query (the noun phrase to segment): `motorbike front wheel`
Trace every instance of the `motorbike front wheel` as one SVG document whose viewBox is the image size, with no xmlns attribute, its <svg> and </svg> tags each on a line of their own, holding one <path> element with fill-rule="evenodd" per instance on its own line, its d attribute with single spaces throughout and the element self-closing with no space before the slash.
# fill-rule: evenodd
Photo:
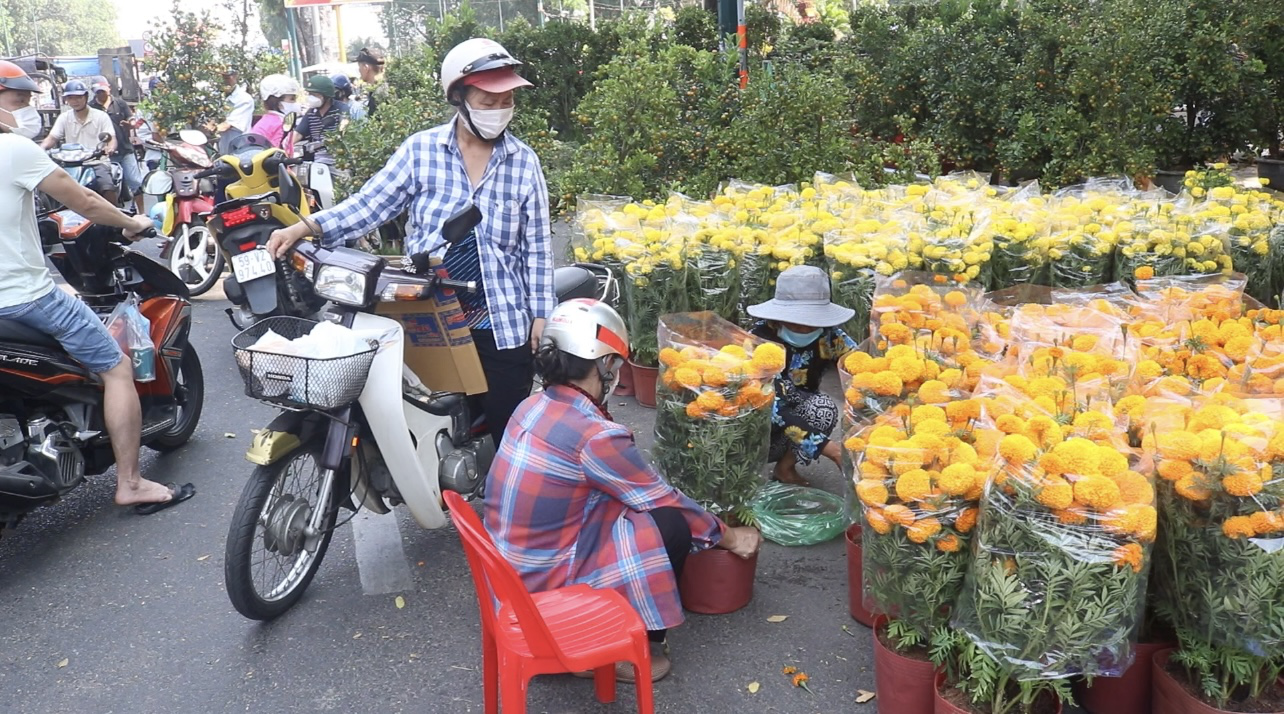
<svg viewBox="0 0 1284 714">
<path fill-rule="evenodd" d="M 181 225 L 170 249 L 170 270 L 182 279 L 187 285 L 192 296 L 199 296 L 209 291 L 221 276 L 224 270 L 225 260 L 214 235 L 199 218 L 194 218 L 191 223 Z"/>
<path fill-rule="evenodd" d="M 226 545 L 225 564 L 225 583 L 229 597 L 236 610 L 245 617 L 256 620 L 270 620 L 284 613 L 298 601 L 316 573 L 330 543 L 339 505 L 331 485 L 330 473 L 320 466 L 320 444 L 300 448 L 276 463 L 255 468 L 234 511 Z M 307 526 L 318 509 L 322 512 L 319 529 L 309 535 Z"/>
</svg>

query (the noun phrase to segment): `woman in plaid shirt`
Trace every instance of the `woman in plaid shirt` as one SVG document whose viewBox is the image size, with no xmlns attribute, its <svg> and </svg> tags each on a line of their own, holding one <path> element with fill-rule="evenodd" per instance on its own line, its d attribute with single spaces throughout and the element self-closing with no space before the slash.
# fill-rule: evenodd
<svg viewBox="0 0 1284 714">
<path fill-rule="evenodd" d="M 497 546 L 533 593 L 580 583 L 617 591 L 631 602 L 646 625 L 652 645 L 652 680 L 663 678 L 672 668 L 665 652 L 666 630 L 684 621 L 677 581 L 688 553 L 719 546 L 747 558 L 757 551 L 761 541 L 757 529 L 728 527 L 672 486 L 644 459 L 628 429 L 612 420 L 605 405 L 617 382 L 617 371 L 628 354 L 627 332 L 620 316 L 610 307 L 596 300 L 576 299 L 558 306 L 552 313 L 535 363 L 547 389 L 525 400 L 514 414 L 488 477 L 485 501 L 485 523 Z M 617 678 L 628 683 L 636 678 L 631 664 L 617 664 Z"/>
</svg>

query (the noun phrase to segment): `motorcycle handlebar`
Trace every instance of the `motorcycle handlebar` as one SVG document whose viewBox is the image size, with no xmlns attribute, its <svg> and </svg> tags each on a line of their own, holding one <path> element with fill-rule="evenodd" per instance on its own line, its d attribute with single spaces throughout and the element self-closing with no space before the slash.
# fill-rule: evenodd
<svg viewBox="0 0 1284 714">
<path fill-rule="evenodd" d="M 437 283 L 439 286 L 470 293 L 477 291 L 477 285 L 476 281 L 462 281 L 445 278 L 438 278 Z"/>
</svg>

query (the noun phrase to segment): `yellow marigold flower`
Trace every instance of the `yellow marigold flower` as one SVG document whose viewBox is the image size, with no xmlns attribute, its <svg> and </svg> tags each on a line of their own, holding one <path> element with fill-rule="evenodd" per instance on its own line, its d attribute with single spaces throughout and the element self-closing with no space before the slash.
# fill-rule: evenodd
<svg viewBox="0 0 1284 714">
<path fill-rule="evenodd" d="M 1186 461 L 1168 460 L 1160 461 L 1158 468 L 1158 475 L 1168 481 L 1176 481 L 1184 477 L 1194 474 L 1193 468 L 1190 463 Z"/>
<path fill-rule="evenodd" d="M 1208 499 L 1211 495 L 1211 491 L 1207 485 L 1206 479 L 1202 474 L 1196 473 L 1192 473 L 1177 480 L 1174 485 L 1174 489 L 1178 495 L 1189 500 L 1196 501 L 1202 501 Z"/>
<path fill-rule="evenodd" d="M 1148 382 L 1157 379 L 1163 375 L 1164 371 L 1163 367 L 1157 362 L 1153 360 L 1142 360 L 1137 366 L 1135 373 L 1141 379 Z"/>
<path fill-rule="evenodd" d="M 922 361 L 916 358 L 899 358 L 891 361 L 888 369 L 899 377 L 903 383 L 909 383 L 920 379 L 923 375 L 924 369 L 924 365 Z"/>
<path fill-rule="evenodd" d="M 928 497 L 933 489 L 930 475 L 920 468 L 915 468 L 900 475 L 896 482 L 896 493 L 899 499 L 906 502 L 920 501 Z"/>
<path fill-rule="evenodd" d="M 1006 434 L 1020 434 L 1026 432 L 1026 422 L 1018 416 L 1011 414 L 1004 414 L 997 419 L 995 424 L 998 429 Z"/>
<path fill-rule="evenodd" d="M 882 325 L 879 329 L 879 335 L 885 339 L 890 343 L 897 344 L 904 344 L 910 342 L 913 337 L 913 331 L 905 325 L 897 322 L 890 322 Z"/>
<path fill-rule="evenodd" d="M 944 436 L 950 432 L 950 425 L 943 421 L 924 421 L 914 427 L 916 434 L 940 436 Z"/>
<path fill-rule="evenodd" d="M 882 480 L 862 479 L 857 482 L 856 489 L 857 494 L 863 504 L 870 507 L 882 506 L 886 504 L 889 496 L 889 492 Z"/>
<path fill-rule="evenodd" d="M 865 510 L 865 519 L 873 530 L 880 535 L 886 535 L 891 531 L 892 524 L 882 511 L 876 508 L 869 508 Z"/>
<path fill-rule="evenodd" d="M 961 548 L 962 542 L 958 537 L 952 534 L 948 534 L 936 540 L 936 546 L 940 551 L 949 553 L 956 552 Z"/>
<path fill-rule="evenodd" d="M 1003 437 L 999 444 L 998 452 L 1007 462 L 1015 464 L 1023 464 L 1032 460 L 1037 450 L 1034 444 L 1024 435 L 1016 434 L 1010 434 Z"/>
<path fill-rule="evenodd" d="M 1253 538 L 1256 534 L 1251 518 L 1247 516 L 1231 516 L 1223 523 L 1222 528 L 1223 533 L 1226 537 L 1234 540 L 1242 537 Z"/>
<path fill-rule="evenodd" d="M 933 420 L 944 421 L 946 417 L 946 410 L 940 407 L 933 405 L 920 405 L 912 409 L 910 417 L 910 425 L 916 426 L 923 422 Z"/>
<path fill-rule="evenodd" d="M 892 504 L 883 509 L 883 513 L 890 522 L 904 527 L 908 527 L 914 523 L 914 512 L 905 506 L 900 504 Z"/>
<path fill-rule="evenodd" d="M 858 436 L 850 436 L 844 442 L 844 448 L 853 453 L 860 453 L 865 449 L 866 441 Z"/>
<path fill-rule="evenodd" d="M 700 374 L 697 370 L 687 367 L 679 367 L 674 372 L 674 380 L 682 386 L 691 389 L 699 388 L 703 382 Z"/>
<path fill-rule="evenodd" d="M 708 416 L 707 412 L 699 405 L 698 401 L 694 401 L 687 404 L 685 410 L 687 416 L 692 419 L 697 420 L 703 419 Z"/>
<path fill-rule="evenodd" d="M 702 371 L 703 380 L 706 385 L 713 387 L 722 387 L 727 385 L 729 381 L 729 377 L 727 371 L 717 366 L 709 366 Z"/>
<path fill-rule="evenodd" d="M 953 449 L 950 455 L 950 461 L 954 464 L 967 464 L 975 467 L 980 460 L 979 455 L 976 450 L 972 445 L 965 443 L 959 443 Z"/>
<path fill-rule="evenodd" d="M 874 359 L 865 352 L 857 351 L 852 351 L 843 359 L 843 366 L 846 371 L 851 374 L 855 374 L 867 371 Z"/>
<path fill-rule="evenodd" d="M 731 344 L 723 347 L 718 351 L 721 353 L 740 360 L 744 360 L 749 358 L 749 355 L 744 348 L 738 345 Z"/>
<path fill-rule="evenodd" d="M 1121 500 L 1120 489 L 1115 482 L 1106 477 L 1098 475 L 1088 475 L 1080 478 L 1073 485 L 1074 499 L 1079 503 L 1099 511 L 1106 511 L 1118 505 Z"/>
<path fill-rule="evenodd" d="M 1063 461 L 1067 470 L 1065 473 L 1084 476 L 1098 474 L 1100 466 L 1100 451 L 1098 445 L 1091 441 L 1080 437 L 1075 437 L 1056 445 L 1051 452 L 1058 455 Z"/>
<path fill-rule="evenodd" d="M 677 367 L 684 361 L 680 353 L 677 350 L 667 347 L 660 350 L 659 357 L 660 362 L 667 367 Z"/>
<path fill-rule="evenodd" d="M 954 524 L 954 529 L 961 533 L 969 533 L 975 526 L 979 511 L 976 507 L 970 507 L 962 510 L 956 518 Z"/>
<path fill-rule="evenodd" d="M 1121 567 L 1131 567 L 1137 574 L 1142 571 L 1144 564 L 1144 552 L 1141 546 L 1135 543 L 1128 543 L 1116 549 L 1113 556 L 1115 564 Z"/>
<path fill-rule="evenodd" d="M 1140 266 L 1134 272 L 1134 277 L 1139 280 L 1151 280 L 1154 276 L 1154 268 L 1151 266 Z"/>
<path fill-rule="evenodd" d="M 1120 476 L 1128 471 L 1128 460 L 1126 456 L 1113 448 L 1103 446 L 1098 449 L 1099 461 L 1099 470 L 1101 474 L 1110 477 Z"/>
<path fill-rule="evenodd" d="M 717 391 L 704 391 L 697 397 L 696 401 L 702 409 L 708 412 L 713 412 L 722 408 L 726 403 L 723 395 Z"/>
<path fill-rule="evenodd" d="M 1122 473 L 1110 476 L 1120 488 L 1121 498 L 1124 504 L 1150 504 L 1154 503 L 1155 493 L 1154 488 L 1149 479 L 1137 472 L 1126 470 Z"/>
<path fill-rule="evenodd" d="M 950 401 L 949 390 L 945 383 L 938 380 L 930 380 L 923 383 L 918 391 L 919 399 L 926 404 L 943 404 Z"/>
<path fill-rule="evenodd" d="M 923 543 L 941 531 L 941 524 L 939 520 L 933 517 L 929 517 L 915 521 L 912 525 L 908 526 L 906 534 L 909 540 L 915 543 Z"/>
<path fill-rule="evenodd" d="M 891 475 L 884 466 L 868 458 L 857 467 L 863 479 L 884 479 Z"/>
<path fill-rule="evenodd" d="M 971 490 L 976 480 L 976 471 L 969 463 L 956 463 L 945 467 L 941 472 L 937 480 L 937 485 L 943 493 L 949 496 L 963 496 Z"/>
<path fill-rule="evenodd" d="M 1059 477 L 1053 477 L 1044 481 L 1036 498 L 1040 504 L 1053 510 L 1062 510 L 1070 507 L 1074 500 L 1074 493 L 1072 485 L 1064 479 Z"/>
<path fill-rule="evenodd" d="M 874 375 L 873 383 L 871 388 L 874 393 L 880 396 L 896 396 L 900 394 L 903 387 L 902 381 L 895 373 L 888 371 L 882 371 Z"/>
<path fill-rule="evenodd" d="M 1158 448 L 1161 455 L 1166 459 L 1182 461 L 1191 461 L 1199 457 L 1200 451 L 1200 441 L 1193 433 L 1181 430 L 1158 434 Z"/>
<path fill-rule="evenodd" d="M 767 342 L 757 346 L 754 350 L 752 362 L 761 371 L 769 373 L 777 373 L 784 368 L 786 354 L 783 347 L 773 342 Z"/>
<path fill-rule="evenodd" d="M 1115 526 L 1122 532 L 1130 534 L 1145 542 L 1150 542 L 1154 540 L 1157 532 L 1157 511 L 1152 505 L 1132 504 L 1124 507 L 1115 520 Z"/>
<path fill-rule="evenodd" d="M 1222 481 L 1222 487 L 1228 494 L 1238 497 L 1250 497 L 1260 492 L 1264 486 L 1258 474 L 1253 472 L 1241 472 L 1224 477 Z"/>
</svg>

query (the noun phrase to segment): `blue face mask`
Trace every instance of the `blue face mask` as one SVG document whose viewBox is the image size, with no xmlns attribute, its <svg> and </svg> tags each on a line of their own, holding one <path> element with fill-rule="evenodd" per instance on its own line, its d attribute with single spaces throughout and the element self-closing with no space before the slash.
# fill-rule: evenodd
<svg viewBox="0 0 1284 714">
<path fill-rule="evenodd" d="M 819 339 L 824 330 L 820 328 L 807 332 L 801 333 L 782 326 L 778 328 L 777 334 L 784 342 L 797 348 L 805 348 L 809 346 Z"/>
</svg>

